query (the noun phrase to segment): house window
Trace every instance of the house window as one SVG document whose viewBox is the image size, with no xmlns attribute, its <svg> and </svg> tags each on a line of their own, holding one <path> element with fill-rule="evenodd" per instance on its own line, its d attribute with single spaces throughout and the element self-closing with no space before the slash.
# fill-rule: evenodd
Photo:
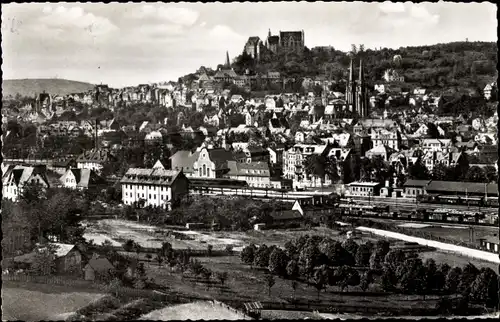
<svg viewBox="0 0 500 322">
<path fill-rule="evenodd" d="M 206 176 L 206 165 L 203 165 L 203 176 Z"/>
<path fill-rule="evenodd" d="M 210 177 L 210 168 L 207 168 L 207 176 Z"/>
</svg>

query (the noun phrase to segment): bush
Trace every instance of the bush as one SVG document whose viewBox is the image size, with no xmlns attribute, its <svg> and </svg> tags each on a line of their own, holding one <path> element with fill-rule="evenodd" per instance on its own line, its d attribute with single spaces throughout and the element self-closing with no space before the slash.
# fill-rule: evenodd
<svg viewBox="0 0 500 322">
<path fill-rule="evenodd" d="M 85 317 L 75 312 L 66 317 L 65 321 L 68 322 L 79 321 L 83 321 Z"/>
<path fill-rule="evenodd" d="M 100 298 L 92 301 L 85 306 L 77 310 L 75 313 L 81 315 L 86 316 L 93 315 L 97 313 L 102 313 L 107 312 L 120 307 L 120 300 L 113 296 L 109 295 Z"/>
</svg>

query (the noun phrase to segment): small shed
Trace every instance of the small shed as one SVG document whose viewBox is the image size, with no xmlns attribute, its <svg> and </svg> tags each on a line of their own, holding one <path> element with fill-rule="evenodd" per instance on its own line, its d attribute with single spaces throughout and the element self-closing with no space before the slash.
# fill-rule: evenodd
<svg viewBox="0 0 500 322">
<path fill-rule="evenodd" d="M 84 268 L 84 279 L 92 281 L 99 280 L 105 278 L 107 274 L 109 274 L 114 268 L 110 261 L 106 258 L 97 256 L 95 253 L 93 257 L 92 257 Z"/>
</svg>

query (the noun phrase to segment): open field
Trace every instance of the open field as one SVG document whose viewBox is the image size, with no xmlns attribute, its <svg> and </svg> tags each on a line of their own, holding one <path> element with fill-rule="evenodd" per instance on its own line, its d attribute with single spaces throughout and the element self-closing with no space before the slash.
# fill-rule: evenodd
<svg viewBox="0 0 500 322">
<path fill-rule="evenodd" d="M 462 267 L 468 264 L 469 262 L 479 268 L 486 267 L 490 268 L 498 274 L 499 272 L 499 265 L 491 262 L 483 261 L 473 258 L 468 257 L 453 253 L 436 250 L 436 251 L 423 252 L 418 255 L 421 259 L 425 261 L 425 259 L 430 258 L 434 259 L 437 265 L 438 264 L 446 263 L 452 267 L 455 266 Z"/>
<path fill-rule="evenodd" d="M 158 320 L 162 321 L 173 320 L 235 320 L 242 319 L 242 315 L 236 313 L 218 305 L 214 305 L 210 302 L 200 301 L 197 302 L 172 306 L 153 311 L 141 317 L 139 320 Z"/>
<path fill-rule="evenodd" d="M 83 306 L 93 300 L 103 296 L 103 294 L 87 292 L 73 292 L 66 287 L 58 287 L 51 285 L 35 284 L 28 288 L 23 287 L 21 288 L 3 285 L 2 290 L 2 320 L 14 320 L 31 321 L 64 319 L 65 315 L 70 313 Z"/>
<path fill-rule="evenodd" d="M 162 242 L 167 241 L 171 243 L 174 249 L 188 249 L 186 248 L 206 250 L 208 244 L 212 245 L 214 250 L 222 250 L 228 245 L 232 245 L 234 251 L 240 251 L 243 247 L 252 243 L 259 244 L 282 246 L 288 241 L 294 238 L 304 235 L 315 235 L 326 236 L 340 240 L 344 240 L 345 236 L 339 235 L 339 232 L 331 229 L 318 227 L 309 229 L 296 229 L 278 230 L 274 229 L 270 230 L 258 231 L 250 230 L 246 232 L 211 232 L 185 231 L 166 229 L 159 227 L 146 225 L 130 221 L 110 219 L 105 219 L 86 223 L 86 231 L 84 237 L 88 240 L 93 239 L 96 244 L 102 244 L 105 240 L 109 240 L 113 245 L 120 245 L 129 238 L 139 243 L 142 247 L 161 248 Z M 178 233 L 183 234 L 188 238 L 181 240 L 168 235 L 169 230 Z M 378 240 L 367 234 L 362 236 L 359 240 L 363 241 L 370 240 L 371 242 Z"/>
</svg>

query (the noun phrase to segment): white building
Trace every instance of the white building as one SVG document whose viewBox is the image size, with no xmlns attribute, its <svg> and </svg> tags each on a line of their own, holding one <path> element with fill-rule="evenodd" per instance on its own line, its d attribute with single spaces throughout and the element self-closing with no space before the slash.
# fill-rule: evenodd
<svg viewBox="0 0 500 322">
<path fill-rule="evenodd" d="M 49 182 L 46 176 L 44 167 L 40 167 L 24 166 L 17 165 L 12 168 L 8 169 L 3 175 L 2 180 L 2 197 L 14 201 L 18 200 L 19 196 L 22 192 L 25 185 L 29 183 L 38 184 L 43 188 L 49 188 Z"/>
<path fill-rule="evenodd" d="M 105 184 L 105 180 L 98 175 L 95 171 L 88 169 L 83 169 L 73 168 L 67 170 L 60 178 L 61 185 L 66 188 L 84 190 L 82 189 L 96 188 L 100 186 Z"/>
<path fill-rule="evenodd" d="M 171 209 L 173 203 L 180 200 L 183 196 L 187 195 L 189 190 L 189 182 L 182 172 L 183 171 L 167 170 L 160 167 L 152 169 L 132 168 L 128 170 L 120 182 L 122 187 L 122 199 L 124 204 L 129 205 L 143 201 L 145 206 L 161 207 Z"/>
<path fill-rule="evenodd" d="M 93 170 L 99 173 L 102 169 L 105 163 L 113 160 L 114 158 L 109 152 L 102 150 L 94 150 L 90 151 L 86 151 L 79 156 L 76 161 L 77 163 L 77 168 L 82 169 L 88 169 Z"/>
</svg>

